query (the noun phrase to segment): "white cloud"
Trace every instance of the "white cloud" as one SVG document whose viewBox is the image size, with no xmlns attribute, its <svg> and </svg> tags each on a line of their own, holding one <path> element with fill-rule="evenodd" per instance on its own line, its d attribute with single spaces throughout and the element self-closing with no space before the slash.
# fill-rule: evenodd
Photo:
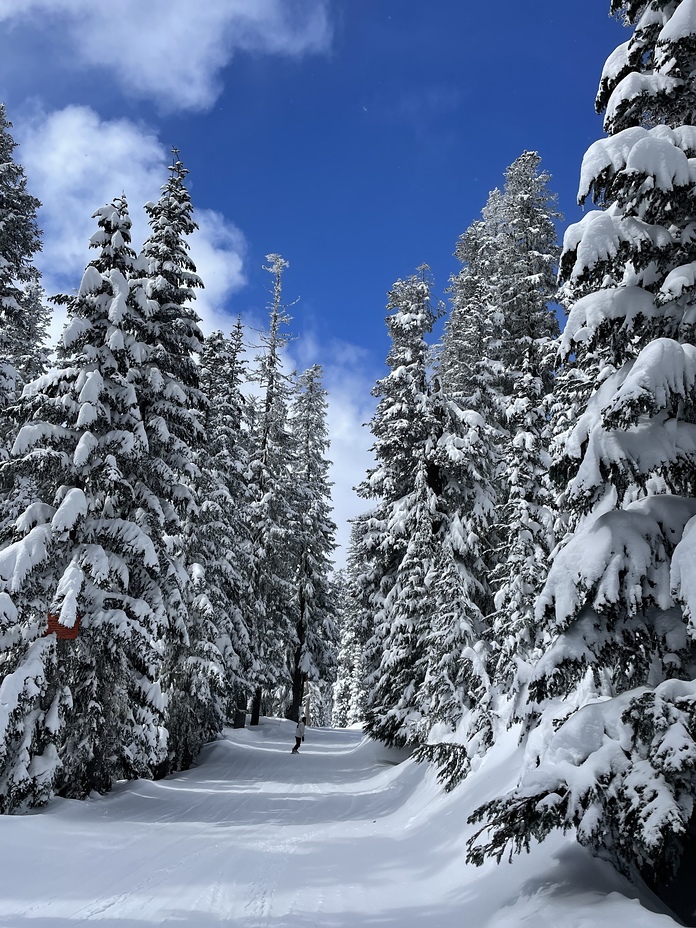
<svg viewBox="0 0 696 928">
<path fill-rule="evenodd" d="M 19 132 L 20 158 L 27 172 L 29 190 L 43 201 L 39 222 L 44 230 L 44 248 L 37 263 L 44 275 L 44 284 L 49 293 L 75 291 L 91 255 L 87 244 L 96 227 L 91 215 L 99 207 L 125 191 L 131 208 L 134 247 L 139 248 L 147 233 L 147 220 L 141 204 L 156 199 L 167 174 L 168 152 L 152 131 L 127 120 L 103 120 L 88 107 L 71 106 L 27 121 Z M 329 394 L 328 426 L 331 448 L 334 513 L 341 549 L 335 554 L 338 566 L 344 563 L 350 531 L 348 520 L 369 508 L 370 502 L 359 499 L 353 490 L 372 463 L 369 449 L 373 438 L 363 424 L 372 417 L 374 405 L 369 394 L 378 373 L 371 369 L 368 353 L 357 346 L 334 340 L 325 345 L 310 331 L 289 345 L 286 370 L 303 369 L 320 362 L 324 369 L 324 384 Z M 191 238 L 191 253 L 206 287 L 200 291 L 195 305 L 205 333 L 217 328 L 229 333 L 237 315 L 225 312 L 229 295 L 244 286 L 245 239 L 242 233 L 224 216 L 212 210 L 196 210 L 194 215 L 200 229 Z M 260 310 L 257 319 L 245 312 L 244 325 L 259 328 L 265 324 Z M 64 316 L 57 314 L 51 334 L 60 334 Z M 259 341 L 249 331 L 250 342 Z"/>
<path fill-rule="evenodd" d="M 91 217 L 95 210 L 122 193 L 126 193 L 133 222 L 133 244 L 139 250 L 148 230 L 143 204 L 157 198 L 167 175 L 168 153 L 152 131 L 127 120 L 103 120 L 89 107 L 71 106 L 30 120 L 19 133 L 21 159 L 27 174 L 29 188 L 43 203 L 39 219 L 44 232 L 44 247 L 36 262 L 44 276 L 44 285 L 48 293 L 71 292 L 78 286 L 85 266 L 91 258 L 87 244 L 96 227 Z M 243 234 L 223 215 L 210 210 L 199 210 L 194 213 L 200 229 L 191 238 L 191 253 L 206 287 L 200 294 L 196 306 L 206 331 L 216 327 L 230 327 L 223 313 L 227 298 L 244 284 L 243 262 L 246 249 Z M 62 330 L 63 316 L 57 313 L 52 330 L 54 339 Z"/>
<path fill-rule="evenodd" d="M 201 319 L 201 326 L 206 335 L 218 328 L 228 333 L 233 323 L 226 308 L 229 296 L 243 287 L 246 282 L 243 268 L 246 251 L 246 243 L 243 233 L 223 215 L 213 210 L 197 210 L 194 215 L 199 228 L 190 238 L 191 254 L 199 275 L 204 283 L 205 289 L 197 291 L 195 308 Z"/>
<path fill-rule="evenodd" d="M 155 99 L 166 110 L 208 108 L 220 92 L 219 72 L 238 50 L 295 56 L 324 51 L 330 46 L 331 36 L 326 0 L 205 0 L 199 4 L 188 0 L 116 0 L 108 3 L 96 0 L 1 0 L 0 20 L 12 25 L 29 24 L 33 29 L 50 28 L 59 42 L 64 35 L 72 53 L 64 59 L 76 65 L 106 69 L 131 95 Z"/>
<path fill-rule="evenodd" d="M 373 438 L 366 424 L 374 413 L 368 392 L 373 384 L 367 381 L 364 375 L 348 370 L 336 370 L 330 366 L 327 373 L 326 384 L 329 390 L 328 424 L 332 465 L 330 475 L 333 482 L 332 495 L 334 507 L 334 520 L 338 526 L 337 541 L 340 547 L 334 556 L 338 567 L 344 566 L 348 548 L 351 527 L 348 520 L 353 518 L 371 508 L 372 502 L 359 497 L 353 489 L 363 481 L 369 467 L 374 466 L 374 460 L 369 451 Z"/>
<path fill-rule="evenodd" d="M 38 261 L 49 281 L 61 287 L 76 287 L 88 259 L 87 242 L 96 229 L 91 217 L 95 210 L 122 193 L 127 195 L 134 224 L 134 242 L 142 241 L 146 228 L 146 218 L 141 208 L 142 204 L 156 197 L 166 175 L 166 152 L 155 134 L 124 119 L 109 121 L 102 120 L 92 109 L 80 106 L 69 106 L 64 109 L 35 117 L 19 129 L 20 157 L 27 174 L 29 188 L 43 203 L 39 221 L 44 231 L 44 249 Z"/>
</svg>

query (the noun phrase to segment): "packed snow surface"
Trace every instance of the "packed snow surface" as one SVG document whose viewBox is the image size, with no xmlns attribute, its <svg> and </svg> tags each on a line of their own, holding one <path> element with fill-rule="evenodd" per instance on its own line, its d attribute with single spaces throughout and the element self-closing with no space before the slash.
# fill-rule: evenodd
<svg viewBox="0 0 696 928">
<path fill-rule="evenodd" d="M 556 836 L 511 863 L 489 863 L 479 869 L 465 863 L 465 842 L 471 831 L 466 817 L 479 803 L 512 786 L 521 760 L 512 737 L 498 744 L 460 788 L 445 796 L 428 769 L 365 739 L 359 730 L 309 729 L 299 756 L 291 755 L 295 723 L 266 719 L 259 728 L 227 732 L 225 739 L 207 746 L 194 769 L 157 782 L 120 783 L 109 796 L 84 801 L 56 800 L 46 808 L 26 815 L 0 818 L 1 927 L 15 928 L 64 928 L 102 921 L 112 928 L 144 928 L 148 926 L 267 928 L 517 928 L 526 924 L 539 928 L 611 928 L 667 928 L 676 924 L 645 891 L 641 896 L 606 863 L 594 859 L 572 839 Z"/>
</svg>

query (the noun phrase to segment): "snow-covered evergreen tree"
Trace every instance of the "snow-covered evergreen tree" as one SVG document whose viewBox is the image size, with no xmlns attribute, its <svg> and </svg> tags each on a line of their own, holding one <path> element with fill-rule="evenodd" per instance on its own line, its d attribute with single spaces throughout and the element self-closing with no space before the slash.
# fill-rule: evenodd
<svg viewBox="0 0 696 928">
<path fill-rule="evenodd" d="M 349 609 L 351 602 L 348 595 L 348 578 L 345 570 L 338 570 L 334 578 L 337 601 L 337 620 L 339 644 L 337 656 L 336 679 L 333 690 L 333 700 L 332 723 L 335 728 L 344 728 L 351 724 L 353 720 L 350 715 L 351 683 L 355 668 L 354 663 L 356 638 L 354 626 L 350 619 Z"/>
<path fill-rule="evenodd" d="M 359 558 L 363 567 L 361 599 L 374 618 L 374 631 L 366 647 L 365 662 L 369 680 L 366 710 L 366 727 L 371 734 L 389 743 L 404 743 L 412 734 L 411 712 L 415 696 L 424 676 L 421 630 L 415 631 L 409 622 L 394 621 L 393 609 L 399 606 L 398 589 L 409 583 L 401 566 L 409 548 L 409 534 L 413 526 L 409 511 L 414 504 L 418 470 L 424 468 L 426 447 L 431 445 L 436 426 L 430 406 L 427 370 L 430 350 L 425 337 L 431 333 L 438 314 L 431 304 L 429 281 L 424 267 L 420 274 L 396 282 L 389 295 L 387 325 L 392 343 L 387 359 L 389 374 L 377 383 L 372 393 L 380 400 L 370 426 L 375 439 L 373 450 L 377 463 L 358 490 L 363 497 L 378 499 L 375 509 L 356 524 L 362 535 L 354 538 L 355 556 Z M 403 672 L 410 673 L 409 697 L 404 695 Z"/>
<path fill-rule="evenodd" d="M 162 761 L 162 700 L 156 680 L 158 657 L 153 644 L 161 629 L 159 566 L 153 545 L 140 520 L 142 490 L 137 476 L 148 447 L 131 374 L 142 358 L 143 346 L 133 334 L 140 324 L 141 303 L 127 276 L 136 259 L 130 247 L 130 221 L 125 201 L 118 200 L 95 213 L 100 227 L 90 243 L 99 253 L 86 270 L 77 295 L 60 299 L 67 304 L 68 321 L 58 347 L 56 368 L 26 387 L 19 407 L 24 421 L 3 471 L 6 510 L 18 514 L 13 521 L 5 519 L 0 558 L 3 587 L 12 598 L 14 609 L 4 608 L 3 693 L 9 695 L 11 728 L 4 730 L 3 786 L 6 811 L 47 800 L 54 785 L 67 795 L 84 797 L 91 789 L 108 790 L 115 778 L 146 776 Z M 49 611 L 65 629 L 81 623 L 75 642 L 42 639 Z"/>
<path fill-rule="evenodd" d="M 240 320 L 228 339 L 218 330 L 205 339 L 201 360 L 201 385 L 208 402 L 205 421 L 206 446 L 198 452 L 200 510 L 195 525 L 195 535 L 205 578 L 204 609 L 211 610 L 217 633 L 216 643 L 224 662 L 228 718 L 239 708 L 244 708 L 247 700 L 248 676 L 252 663 L 248 630 L 245 620 L 249 607 L 251 592 L 249 579 L 251 567 L 249 497 L 245 478 L 248 467 L 248 448 L 243 426 L 245 400 L 240 389 L 243 379 L 243 330 Z"/>
<path fill-rule="evenodd" d="M 548 432 L 549 397 L 552 389 L 558 324 L 551 302 L 557 294 L 556 271 L 559 248 L 553 219 L 558 218 L 555 195 L 549 189 L 550 176 L 540 169 L 540 156 L 535 152 L 525 151 L 506 171 L 504 187 L 499 205 L 500 227 L 496 239 L 494 270 L 490 283 L 492 301 L 498 309 L 503 328 L 499 346 L 500 372 L 500 428 L 503 433 L 497 495 L 499 548 L 491 575 L 496 607 L 492 633 L 497 651 L 495 672 L 496 683 L 508 693 L 512 679 L 517 678 L 516 689 L 522 682 L 515 669 L 529 659 L 534 635 L 534 603 L 546 576 L 549 555 L 554 543 L 555 500 L 549 477 Z"/>
<path fill-rule="evenodd" d="M 257 724 L 264 692 L 268 693 L 280 686 L 287 687 L 290 682 L 286 654 L 297 646 L 294 578 L 295 570 L 294 521 L 292 468 L 295 456 L 293 439 L 287 423 L 291 391 L 289 379 L 283 370 L 281 353 L 288 339 L 284 329 L 290 319 L 282 304 L 282 274 L 289 265 L 280 255 L 270 254 L 266 268 L 273 278 L 272 298 L 269 310 L 269 328 L 262 336 L 262 350 L 257 359 L 257 367 L 252 375 L 259 385 L 260 395 L 251 408 L 249 473 L 252 546 L 250 611 L 247 616 L 253 662 L 249 678 L 253 687 L 252 722 Z"/>
<path fill-rule="evenodd" d="M 149 456 L 141 478 L 149 499 L 142 516 L 157 553 L 160 565 L 164 615 L 166 620 L 161 677 L 167 700 L 167 726 L 169 738 L 169 770 L 188 766 L 204 742 L 218 733 L 222 722 L 219 693 L 223 678 L 219 652 L 215 644 L 217 635 L 199 583 L 190 588 L 187 567 L 197 563 L 197 537 L 194 525 L 199 515 L 195 487 L 197 475 L 193 457 L 203 439 L 203 411 L 206 403 L 199 382 L 199 369 L 194 356 L 203 349 L 197 315 L 190 305 L 201 282 L 189 253 L 188 236 L 197 228 L 185 180 L 187 172 L 174 149 L 174 162 L 169 169 L 170 175 L 157 202 L 145 205 L 151 231 L 141 254 L 146 266 L 143 341 L 147 350 L 137 374 L 136 389 L 148 443 Z"/>
<path fill-rule="evenodd" d="M 580 412 L 556 441 L 555 474 L 567 485 L 564 502 L 572 513 L 570 533 L 553 562 L 536 610 L 539 656 L 529 680 L 529 704 L 542 718 L 530 737 L 524 777 L 517 791 L 477 812 L 491 830 L 472 851 L 474 859 L 529 845 L 531 837 L 542 838 L 553 828 L 575 829 L 579 840 L 609 857 L 628 875 L 638 871 L 658 879 L 670 875 L 679 857 L 696 794 L 696 716 L 694 712 L 694 515 L 693 476 L 696 463 L 696 349 L 693 344 L 696 253 L 692 238 L 696 224 L 691 163 L 696 153 L 694 74 L 696 31 L 693 0 L 614 1 L 611 9 L 635 27 L 633 37 L 608 58 L 597 98 L 609 137 L 591 145 L 582 164 L 580 200 L 591 194 L 602 209 L 591 211 L 565 233 L 561 270 L 574 301 L 561 343 L 569 370 L 581 372 L 566 393 Z"/>
<path fill-rule="evenodd" d="M 432 550 L 428 580 L 430 628 L 425 644 L 427 651 L 426 673 L 420 696 L 421 717 L 419 758 L 436 761 L 446 786 L 451 787 L 467 773 L 474 758 L 483 754 L 492 741 L 494 732 L 491 714 L 489 673 L 491 593 L 487 566 L 494 513 L 495 492 L 492 482 L 491 430 L 479 412 L 461 408 L 440 389 L 433 394 L 433 402 L 440 424 L 431 464 L 438 472 L 439 497 L 431 502 L 434 515 Z"/>
<path fill-rule="evenodd" d="M 389 743 L 421 744 L 420 755 L 466 771 L 472 757 L 490 742 L 490 728 L 481 698 L 487 687 L 485 620 L 493 605 L 486 577 L 485 554 L 492 522 L 493 491 L 489 476 L 493 466 L 488 454 L 491 431 L 479 412 L 458 406 L 429 370 L 429 350 L 426 340 L 437 317 L 430 304 L 429 284 L 425 272 L 396 284 L 390 296 L 388 326 L 393 339 L 388 361 L 390 372 L 374 389 L 380 400 L 372 425 L 378 464 L 360 488 L 364 496 L 378 496 L 377 506 L 358 521 L 351 551 L 359 578 L 358 610 L 373 615 L 374 631 L 363 650 L 368 688 L 365 715 L 368 731 Z M 471 385 L 459 380 L 462 398 Z M 481 710 L 474 721 L 471 713 L 477 703 Z M 449 561 L 444 565 L 443 552 L 449 553 Z M 446 575 L 447 589 L 440 581 Z"/>
<path fill-rule="evenodd" d="M 366 639 L 366 632 L 370 625 L 360 609 L 360 597 L 359 588 L 360 576 L 355 554 L 355 545 L 351 542 L 348 553 L 346 570 L 337 572 L 335 583 L 338 607 L 339 644 L 336 682 L 334 686 L 332 724 L 336 727 L 343 728 L 363 720 L 366 697 L 363 652 Z M 352 537 L 360 534 L 353 525 Z"/>
<path fill-rule="evenodd" d="M 334 684 L 336 668 L 336 653 L 338 634 L 336 624 L 337 609 L 331 574 L 336 526 L 331 518 L 331 487 L 328 476 L 330 462 L 325 458 L 329 445 L 326 419 L 327 413 L 326 391 L 322 387 L 322 369 L 315 365 L 298 377 L 291 409 L 290 426 L 293 436 L 296 455 L 293 468 L 295 522 L 294 531 L 294 546 L 296 553 L 294 607 L 296 619 L 296 645 L 290 655 L 290 670 L 292 682 L 292 699 L 289 712 L 292 719 L 299 721 L 303 690 L 308 681 L 318 684 Z"/>
<path fill-rule="evenodd" d="M 438 371 L 447 395 L 454 399 L 462 409 L 474 409 L 487 420 L 494 421 L 500 417 L 499 387 L 501 366 L 499 357 L 504 317 L 492 291 L 497 272 L 498 239 L 502 228 L 501 208 L 502 192 L 496 188 L 490 194 L 481 219 L 474 222 L 459 238 L 455 253 L 463 268 L 452 278 L 450 285 L 452 308 L 447 320 L 438 358 Z"/>
<path fill-rule="evenodd" d="M 439 406 L 442 424 L 437 458 L 444 480 L 439 506 L 444 527 L 432 593 L 436 601 L 429 644 L 430 664 L 423 690 L 428 741 L 418 755 L 436 760 L 448 787 L 466 774 L 473 759 L 491 744 L 503 713 L 492 689 L 496 676 L 508 683 L 540 581 L 535 560 L 541 549 L 548 554 L 551 498 L 542 435 L 546 426 L 544 399 L 551 382 L 549 341 L 558 326 L 547 302 L 555 291 L 553 268 L 555 263 L 554 198 L 548 189 L 548 175 L 539 171 L 539 155 L 527 151 L 507 170 L 504 190 L 492 190 L 481 216 L 460 238 L 455 252 L 464 266 L 451 282 L 452 308 L 438 356 L 438 370 L 442 384 Z M 519 576 L 520 561 L 526 563 L 526 576 Z"/>
<path fill-rule="evenodd" d="M 13 159 L 17 145 L 10 132 L 12 124 L 7 118 L 4 104 L 0 104 L 0 408 L 13 399 L 16 388 L 35 374 L 42 363 L 43 341 L 47 311 L 42 304 L 38 273 L 34 265 L 34 257 L 41 247 L 40 233 L 37 221 L 37 211 L 41 203 L 26 190 L 26 175 L 21 165 Z"/>
<path fill-rule="evenodd" d="M 339 613 L 340 643 L 336 684 L 334 692 L 334 724 L 343 727 L 337 720 L 345 718 L 347 724 L 363 721 L 367 702 L 367 677 L 365 651 L 368 641 L 372 635 L 374 625 L 371 609 L 367 607 L 364 593 L 372 588 L 371 578 L 365 583 L 365 572 L 370 570 L 372 563 L 363 561 L 361 541 L 366 537 L 362 523 L 370 516 L 360 516 L 353 520 L 347 555 L 345 573 L 338 574 L 337 581 L 340 606 Z"/>
<path fill-rule="evenodd" d="M 440 542 L 437 537 L 438 527 L 437 499 L 428 483 L 426 455 L 421 447 L 416 471 L 414 490 L 392 508 L 388 527 L 396 536 L 403 535 L 406 540 L 405 552 L 395 568 L 394 577 L 377 618 L 375 640 L 383 643 L 383 651 L 369 695 L 367 720 L 369 731 L 388 743 L 415 743 L 419 740 L 423 726 L 429 726 L 430 718 L 424 712 L 422 692 L 430 657 L 428 642 L 433 614 L 431 588 L 436 550 Z"/>
<path fill-rule="evenodd" d="M 474 456 L 467 476 L 460 475 L 470 495 L 478 486 L 486 503 L 477 509 L 453 507 L 453 514 L 463 518 L 463 536 L 471 535 L 473 546 L 470 559 L 481 585 L 480 606 L 485 615 L 492 610 L 491 572 L 499 559 L 500 539 L 492 512 L 503 497 L 499 479 L 506 431 L 505 367 L 501 357 L 505 318 L 501 298 L 494 287 L 499 271 L 500 234 L 504 228 L 502 191 L 496 189 L 491 192 L 480 219 L 473 223 L 459 239 L 455 253 L 463 266 L 450 285 L 452 308 L 438 353 L 437 366 L 444 402 L 450 403 L 460 421 L 451 421 L 447 428 L 454 436 L 469 432 L 469 424 L 460 417 L 475 416 L 476 448 L 468 442 Z M 455 437 L 449 447 L 464 465 L 463 455 L 457 456 Z M 472 514 L 474 522 L 467 527 L 466 522 Z"/>
</svg>

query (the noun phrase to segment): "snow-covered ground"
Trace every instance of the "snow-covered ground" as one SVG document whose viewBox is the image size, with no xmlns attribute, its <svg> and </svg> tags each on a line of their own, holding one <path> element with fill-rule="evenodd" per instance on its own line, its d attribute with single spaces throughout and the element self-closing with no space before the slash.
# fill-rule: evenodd
<svg viewBox="0 0 696 928">
<path fill-rule="evenodd" d="M 480 802 L 512 783 L 515 767 L 514 746 L 498 744 L 480 770 L 451 795 L 444 795 L 427 769 L 363 738 L 358 730 L 309 729 L 300 756 L 291 756 L 294 724 L 268 719 L 256 730 L 227 731 L 227 738 L 206 747 L 196 768 L 159 782 L 120 783 L 109 796 L 80 802 L 59 799 L 35 814 L 0 818 L 0 927 L 5 928 L 71 928 L 89 921 L 103 921 L 113 928 L 142 928 L 153 925 L 252 928 L 511 928 L 527 925 L 534 928 L 668 928 L 676 923 L 646 896 L 640 902 L 631 886 L 604 863 L 593 859 L 571 839 L 558 836 L 512 862 L 477 869 L 464 863 L 468 813 Z"/>
</svg>

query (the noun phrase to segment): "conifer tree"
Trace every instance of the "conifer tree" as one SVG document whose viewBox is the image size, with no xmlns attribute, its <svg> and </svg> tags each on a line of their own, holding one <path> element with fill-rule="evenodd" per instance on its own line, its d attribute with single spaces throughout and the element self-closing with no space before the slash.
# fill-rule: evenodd
<svg viewBox="0 0 696 928">
<path fill-rule="evenodd" d="M 37 629 L 28 616 L 19 614 L 11 598 L 3 592 L 0 622 L 3 642 L 0 653 L 0 813 L 47 801 L 52 792 L 60 763 L 57 754 L 58 735 L 67 694 L 48 695 L 56 667 L 56 650 L 52 640 L 35 640 Z M 38 200 L 27 192 L 25 170 L 13 159 L 17 145 L 12 136 L 4 104 L 0 104 L 0 417 L 2 421 L 1 460 L 5 460 L 16 434 L 17 420 L 12 406 L 21 385 L 44 371 L 46 358 L 43 344 L 48 316 L 33 259 L 42 246 L 37 221 Z M 17 519 L 34 498 L 35 488 L 31 475 L 0 473 L 0 536 L 7 544 Z M 3 577 L 4 589 L 11 588 L 9 569 Z"/>
<path fill-rule="evenodd" d="M 307 681 L 332 685 L 335 679 L 337 638 L 335 594 L 331 580 L 332 556 L 336 527 L 331 518 L 331 493 L 328 472 L 330 463 L 325 456 L 329 446 L 326 420 L 327 410 L 326 392 L 323 388 L 321 367 L 315 365 L 298 377 L 291 410 L 290 425 L 293 436 L 296 456 L 293 469 L 295 518 L 294 545 L 296 552 L 294 611 L 296 618 L 296 645 L 290 659 L 292 686 L 290 717 L 298 722 L 304 688 Z"/>
<path fill-rule="evenodd" d="M 142 491 L 138 479 L 139 465 L 148 447 L 131 375 L 144 349 L 133 333 L 139 327 L 141 303 L 128 278 L 136 258 L 130 247 L 130 221 L 125 201 L 120 199 L 95 213 L 100 228 L 90 242 L 99 254 L 86 270 L 77 296 L 59 298 L 67 304 L 68 320 L 57 351 L 58 367 L 26 387 L 19 407 L 24 422 L 3 472 L 7 506 L 21 511 L 13 523 L 5 520 L 0 557 L 3 586 L 12 597 L 14 609 L 5 608 L 3 669 L 9 672 L 2 686 L 12 696 L 11 730 L 5 729 L 3 782 L 5 811 L 45 801 L 55 786 L 67 795 L 82 797 L 93 789 L 107 791 L 115 778 L 147 776 L 163 759 L 161 695 L 155 679 L 158 660 L 153 643 L 161 632 L 159 566 L 151 540 L 141 524 Z M 42 639 L 49 611 L 57 617 L 60 628 L 80 627 L 75 642 Z"/>
<path fill-rule="evenodd" d="M 368 731 L 389 743 L 437 744 L 423 749 L 423 756 L 441 756 L 440 742 L 450 741 L 465 767 L 472 738 L 460 745 L 456 734 L 482 687 L 480 658 L 472 659 L 483 636 L 484 617 L 489 610 L 489 589 L 483 581 L 482 552 L 492 513 L 491 485 L 485 480 L 485 424 L 479 413 L 458 408 L 428 371 L 429 349 L 426 340 L 437 316 L 430 305 L 429 284 L 423 268 L 420 275 L 398 282 L 390 295 L 388 326 L 393 339 L 388 361 L 391 371 L 374 389 L 381 398 L 372 424 L 378 465 L 361 487 L 363 495 L 379 495 L 378 505 L 355 524 L 360 529 L 353 540 L 353 556 L 358 566 L 360 594 L 357 608 L 374 616 L 374 631 L 363 650 L 368 687 L 365 715 Z M 455 616 L 447 610 L 448 598 L 437 581 L 437 566 L 444 546 L 451 551 L 462 611 Z M 452 681 L 446 678 L 437 643 L 446 640 L 458 669 L 455 682 L 456 698 L 451 700 Z"/>
<path fill-rule="evenodd" d="M 487 572 L 488 549 L 494 515 L 495 493 L 491 479 L 491 430 L 481 415 L 472 409 L 462 409 L 440 389 L 432 395 L 439 425 L 431 466 L 437 468 L 439 496 L 430 503 L 434 513 L 430 575 L 428 579 L 430 627 L 425 643 L 427 655 L 426 672 L 419 700 L 422 720 L 417 758 L 434 760 L 448 789 L 467 774 L 473 759 L 483 754 L 492 742 L 494 734 L 490 700 L 491 685 L 489 675 L 491 593 Z"/>
<path fill-rule="evenodd" d="M 499 385 L 500 381 L 500 340 L 503 323 L 502 311 L 491 290 L 497 271 L 498 240 L 502 224 L 501 211 L 502 192 L 496 188 L 490 194 L 481 219 L 474 222 L 462 235 L 457 243 L 455 255 L 462 264 L 460 272 L 451 279 L 450 289 L 452 305 L 438 357 L 438 371 L 445 391 L 461 408 L 475 410 L 493 425 L 500 417 Z"/>
<path fill-rule="evenodd" d="M 227 716 L 231 717 L 237 707 L 244 708 L 252 659 L 248 629 L 245 620 L 251 599 L 249 579 L 251 568 L 249 496 L 245 478 L 248 467 L 248 451 L 246 437 L 242 430 L 246 402 L 241 392 L 243 376 L 243 329 L 239 320 L 229 339 L 217 330 L 205 339 L 201 360 L 201 386 L 207 398 L 205 418 L 206 444 L 198 453 L 200 509 L 195 531 L 205 578 L 204 607 L 211 611 L 217 634 L 217 644 L 224 664 Z"/>
<path fill-rule="evenodd" d="M 12 401 L 16 388 L 34 375 L 36 363 L 41 366 L 42 339 L 45 335 L 46 310 L 41 301 L 41 291 L 38 285 L 39 275 L 34 265 L 34 258 L 41 247 L 37 218 L 40 202 L 27 191 L 25 171 L 13 158 L 17 145 L 10 132 L 12 124 L 7 118 L 4 104 L 0 104 L 0 407 Z"/>
<path fill-rule="evenodd" d="M 501 224 L 496 241 L 494 271 L 490 281 L 492 301 L 499 309 L 502 326 L 500 342 L 500 428 L 504 433 L 501 445 L 498 500 L 500 546 L 491 575 L 496 611 L 492 630 L 497 650 L 495 674 L 497 684 L 509 693 L 517 668 L 529 659 L 533 638 L 533 606 L 547 573 L 549 555 L 554 543 L 555 499 L 549 476 L 548 433 L 549 397 L 554 383 L 555 347 L 558 325 L 551 302 L 557 294 L 556 273 L 558 250 L 554 219 L 558 218 L 556 198 L 549 189 L 550 175 L 539 170 L 540 158 L 537 152 L 526 151 L 507 169 L 499 209 Z"/>
<path fill-rule="evenodd" d="M 294 580 L 293 507 L 292 467 L 295 456 L 294 445 L 287 421 L 290 398 L 290 381 L 283 371 L 281 353 L 288 339 L 284 329 L 290 319 L 282 303 L 282 276 L 288 264 L 280 255 L 270 254 L 265 268 L 273 278 L 272 300 L 269 310 L 269 328 L 262 336 L 262 347 L 253 376 L 259 386 L 261 395 L 251 410 L 249 478 L 251 499 L 252 550 L 250 611 L 247 617 L 253 661 L 250 676 L 253 688 L 252 724 L 258 723 L 264 693 L 290 683 L 286 657 L 287 649 L 297 648 Z"/>
<path fill-rule="evenodd" d="M 420 274 L 396 282 L 389 295 L 387 325 L 392 342 L 387 361 L 390 371 L 372 390 L 379 402 L 370 427 L 376 440 L 372 448 L 378 463 L 358 489 L 364 497 L 378 499 L 374 510 L 360 520 L 361 537 L 356 539 L 356 553 L 364 569 L 361 594 L 364 606 L 374 615 L 374 631 L 366 647 L 365 658 L 368 677 L 368 697 L 366 709 L 366 727 L 371 734 L 389 743 L 405 743 L 412 733 L 409 723 L 411 703 L 403 698 L 403 672 L 413 671 L 408 692 L 414 698 L 424 675 L 423 662 L 415 660 L 421 650 L 421 629 L 414 630 L 409 622 L 393 621 L 393 609 L 399 605 L 398 589 L 409 583 L 401 566 L 409 548 L 410 510 L 416 500 L 416 486 L 419 470 L 426 467 L 425 452 L 436 426 L 430 406 L 427 373 L 429 350 L 426 337 L 432 330 L 438 314 L 431 305 L 430 288 L 425 267 Z"/>
<path fill-rule="evenodd" d="M 694 435 L 696 423 L 696 350 L 693 344 L 694 292 L 693 200 L 690 161 L 696 154 L 693 72 L 696 30 L 691 0 L 642 2 L 613 0 L 612 9 L 635 27 L 632 38 L 608 58 L 597 98 L 609 136 L 589 148 L 581 171 L 580 200 L 591 194 L 602 209 L 592 210 L 566 232 L 560 268 L 573 302 L 561 345 L 569 371 L 581 372 L 566 393 L 580 413 L 556 442 L 553 471 L 566 487 L 565 502 L 572 514 L 569 534 L 554 561 L 536 609 L 537 639 L 543 646 L 529 681 L 529 704 L 541 717 L 519 789 L 477 811 L 489 832 L 472 847 L 473 860 L 521 848 L 555 828 L 575 829 L 580 842 L 609 857 L 627 875 L 643 874 L 657 881 L 670 877 L 679 859 L 696 792 L 693 635 L 690 621 L 694 608 L 693 560 L 695 501 L 693 497 Z"/>
<path fill-rule="evenodd" d="M 432 617 L 432 599 L 430 590 L 435 556 L 437 525 L 437 502 L 427 480 L 427 465 L 424 451 L 421 447 L 417 465 L 414 490 L 392 508 L 387 528 L 406 538 L 405 552 L 395 568 L 394 577 L 377 620 L 372 648 L 378 640 L 383 649 L 377 673 L 369 694 L 367 721 L 369 731 L 388 743 L 418 743 L 424 723 L 421 691 L 426 675 L 429 654 L 427 645 Z"/>
<path fill-rule="evenodd" d="M 366 643 L 372 628 L 372 616 L 362 608 L 362 591 L 364 586 L 362 572 L 363 567 L 360 556 L 360 540 L 363 536 L 361 525 L 362 518 L 358 517 L 352 525 L 345 572 L 341 571 L 337 576 L 336 583 L 339 606 L 339 647 L 336 683 L 334 689 L 334 702 L 333 723 L 337 728 L 363 721 L 367 696 L 365 679 L 366 675 L 364 653 Z"/>
<path fill-rule="evenodd" d="M 338 570 L 335 576 L 335 587 L 337 594 L 337 619 L 339 643 L 337 656 L 336 677 L 333 693 L 332 725 L 337 728 L 345 728 L 353 722 L 350 712 L 351 682 L 355 668 L 354 664 L 355 656 L 355 631 L 349 617 L 349 601 L 347 591 L 348 578 L 345 570 Z"/>
<path fill-rule="evenodd" d="M 452 308 L 437 356 L 437 367 L 445 409 L 451 403 L 448 415 L 461 421 L 451 421 L 445 430 L 455 436 L 462 430 L 466 435 L 475 419 L 476 448 L 467 442 L 475 458 L 467 476 L 461 476 L 468 493 L 476 494 L 476 487 L 480 488 L 482 505 L 473 509 L 470 505 L 458 510 L 455 503 L 452 513 L 463 519 L 463 537 L 469 534 L 474 542 L 471 559 L 482 586 L 479 598 L 484 615 L 492 610 L 490 575 L 499 558 L 500 538 L 494 522 L 493 513 L 501 499 L 500 472 L 504 441 L 506 437 L 504 367 L 501 356 L 504 327 L 503 309 L 493 286 L 498 274 L 499 239 L 503 226 L 503 194 L 497 189 L 491 192 L 480 220 L 473 223 L 459 239 L 455 253 L 464 266 L 452 279 L 450 288 Z M 466 522 L 471 514 L 473 521 L 467 529 Z"/>
<path fill-rule="evenodd" d="M 190 586 L 187 567 L 196 563 L 197 533 L 186 529 L 199 516 L 195 488 L 197 474 L 193 458 L 204 436 L 202 420 L 205 401 L 199 382 L 199 369 L 193 354 L 202 352 L 202 338 L 197 315 L 190 305 L 201 282 L 189 254 L 188 236 L 197 228 L 185 180 L 188 173 L 175 151 L 168 179 L 157 202 L 145 205 L 151 231 L 141 254 L 146 268 L 142 339 L 147 352 L 139 368 L 136 388 L 149 448 L 146 470 L 141 478 L 150 500 L 143 514 L 159 560 L 166 627 L 161 677 L 167 700 L 167 726 L 169 738 L 168 769 L 187 767 L 204 742 L 220 730 L 221 716 L 212 706 L 212 692 L 218 690 L 222 677 L 219 653 L 214 643 L 217 634 L 201 598 L 201 590 Z"/>
</svg>

